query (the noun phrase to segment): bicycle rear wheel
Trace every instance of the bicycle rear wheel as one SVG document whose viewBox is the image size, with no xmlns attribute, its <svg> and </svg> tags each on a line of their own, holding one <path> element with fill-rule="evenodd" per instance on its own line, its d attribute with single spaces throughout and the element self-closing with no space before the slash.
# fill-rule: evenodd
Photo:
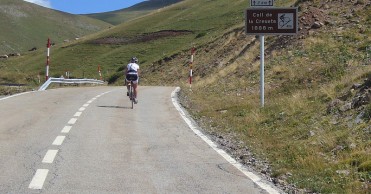
<svg viewBox="0 0 371 194">
<path fill-rule="evenodd" d="M 133 85 L 132 87 L 133 83 L 131 83 L 130 88 L 130 97 L 131 105 L 131 109 L 133 109 L 134 105 L 134 100 L 135 100 L 134 96 Z"/>
</svg>

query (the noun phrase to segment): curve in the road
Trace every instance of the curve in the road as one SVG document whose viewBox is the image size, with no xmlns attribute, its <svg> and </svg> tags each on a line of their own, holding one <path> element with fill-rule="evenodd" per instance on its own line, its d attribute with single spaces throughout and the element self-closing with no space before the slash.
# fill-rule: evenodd
<svg viewBox="0 0 371 194">
<path fill-rule="evenodd" d="M 177 96 L 177 92 L 179 92 L 180 88 L 178 87 L 173 91 L 171 95 L 172 101 L 175 107 L 179 112 L 184 121 L 186 122 L 190 129 L 209 145 L 212 148 L 226 160 L 235 167 L 239 170 L 255 183 L 268 192 L 268 193 L 273 194 L 279 194 L 280 192 L 275 189 L 268 184 L 264 182 L 261 178 L 252 172 L 245 168 L 242 164 L 238 162 L 223 150 L 219 148 L 218 147 L 218 146 L 199 130 L 198 129 L 198 128 L 181 107 L 182 106 L 178 103 Z"/>
</svg>

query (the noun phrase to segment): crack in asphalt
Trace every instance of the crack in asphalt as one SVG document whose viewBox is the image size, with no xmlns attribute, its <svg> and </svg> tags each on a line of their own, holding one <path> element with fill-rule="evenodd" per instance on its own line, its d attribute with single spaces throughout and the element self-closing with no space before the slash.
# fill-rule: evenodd
<svg viewBox="0 0 371 194">
<path fill-rule="evenodd" d="M 231 164 L 227 163 L 222 163 L 220 164 L 216 164 L 217 168 L 223 171 L 228 173 L 229 174 L 239 177 L 247 178 L 246 177 L 245 175 L 242 175 L 232 172 L 222 166 L 228 166 Z"/>
</svg>

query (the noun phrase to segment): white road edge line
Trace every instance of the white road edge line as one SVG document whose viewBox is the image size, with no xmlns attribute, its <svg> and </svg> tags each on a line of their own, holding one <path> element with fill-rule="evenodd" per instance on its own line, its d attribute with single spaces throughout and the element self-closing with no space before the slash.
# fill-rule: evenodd
<svg viewBox="0 0 371 194">
<path fill-rule="evenodd" d="M 65 136 L 57 136 L 55 140 L 53 141 L 52 145 L 58 145 L 58 146 L 62 145 L 63 142 L 65 138 Z"/>
<path fill-rule="evenodd" d="M 35 91 L 30 91 L 32 92 L 25 92 L 13 95 L 2 98 L 0 98 L 0 101 L 15 97 L 20 96 L 26 94 L 32 93 Z"/>
<path fill-rule="evenodd" d="M 68 122 L 68 124 L 72 125 L 76 123 L 77 119 L 78 118 L 71 118 Z"/>
<path fill-rule="evenodd" d="M 62 129 L 61 133 L 69 133 L 72 127 L 73 126 L 66 126 Z"/>
<path fill-rule="evenodd" d="M 29 186 L 30 189 L 42 189 L 44 183 L 48 174 L 49 170 L 47 169 L 38 169 L 35 174 Z"/>
<path fill-rule="evenodd" d="M 212 148 L 219 154 L 224 158 L 231 164 L 234 166 L 260 187 L 268 192 L 268 193 L 273 194 L 278 194 L 280 193 L 278 189 L 273 188 L 272 186 L 268 184 L 263 182 L 261 178 L 252 172 L 247 169 L 240 163 L 234 159 L 228 154 L 223 150 L 217 147 L 217 145 L 213 142 L 199 130 L 196 128 L 198 128 L 187 115 L 183 109 L 181 107 L 177 99 L 177 94 L 180 90 L 179 86 L 172 92 L 171 96 L 173 104 L 180 114 L 183 119 L 194 133 L 196 134 L 203 140 Z"/>
<path fill-rule="evenodd" d="M 58 151 L 59 150 L 48 150 L 42 161 L 42 163 L 46 163 L 50 164 L 53 163 L 54 160 L 56 155 L 57 155 Z"/>
</svg>

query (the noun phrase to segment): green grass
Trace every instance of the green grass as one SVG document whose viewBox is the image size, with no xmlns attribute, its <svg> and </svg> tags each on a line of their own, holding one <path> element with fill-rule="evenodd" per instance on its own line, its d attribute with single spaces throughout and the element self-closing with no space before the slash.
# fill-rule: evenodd
<svg viewBox="0 0 371 194">
<path fill-rule="evenodd" d="M 354 124 L 354 119 L 360 113 L 355 110 L 348 111 L 339 117 L 326 111 L 329 102 L 347 92 L 354 83 L 361 83 L 371 72 L 370 66 L 364 64 L 368 54 L 366 45 L 370 45 L 369 33 L 361 34 L 355 29 L 350 29 L 343 32 L 341 36 L 328 33 L 319 34 L 291 44 L 284 49 L 276 50 L 267 57 L 266 62 L 266 105 L 264 109 L 260 108 L 258 90 L 259 68 L 252 59 L 240 64 L 237 63 L 238 67 L 227 73 L 212 75 L 220 78 L 212 82 L 202 79 L 195 80 L 195 84 L 190 92 L 187 85 L 183 84 L 183 94 L 188 99 L 184 103 L 196 118 L 206 123 L 203 127 L 213 132 L 234 134 L 245 143 L 262 159 L 268 159 L 273 167 L 273 176 L 283 178 L 288 172 L 293 175 L 285 180 L 301 188 L 308 188 L 311 192 L 328 193 L 368 193 L 367 185 L 371 181 L 368 169 L 371 161 L 369 131 L 370 122 L 367 118 L 361 124 Z M 365 108 L 365 118 L 369 113 L 369 104 Z M 225 110 L 226 114 L 219 111 Z M 275 41 L 272 37 L 269 41 Z M 251 90 L 255 93 L 247 92 Z"/>
<path fill-rule="evenodd" d="M 32 87 L 16 86 L 11 86 L 13 87 L 7 86 L 0 86 L 0 94 L 1 94 L 0 96 L 5 95 L 3 96 L 18 94 L 16 93 L 20 93 L 32 90 Z"/>
<path fill-rule="evenodd" d="M 111 24 L 116 25 L 132 20 L 150 13 L 151 11 L 152 10 L 138 11 L 127 11 L 123 10 L 122 12 L 113 12 L 103 13 L 93 14 L 87 15 L 87 16 L 107 22 Z"/>
<path fill-rule="evenodd" d="M 116 25 L 132 20 L 150 13 L 155 10 L 158 9 L 165 7 L 178 2 L 182 0 L 163 0 L 161 1 L 146 1 L 135 5 L 131 7 L 120 10 L 102 13 L 90 14 L 86 15 L 88 16 L 97 19 Z"/>
<path fill-rule="evenodd" d="M 364 125 L 348 127 L 348 122 L 341 121 L 337 124 L 332 124 L 333 116 L 325 114 L 327 103 L 317 98 L 323 94 L 317 89 L 297 91 L 288 95 L 269 95 L 265 109 L 259 109 L 259 97 L 255 95 L 243 95 L 244 100 L 240 99 L 232 94 L 228 95 L 218 95 L 221 91 L 214 88 L 209 90 L 197 87 L 190 93 L 186 88 L 182 88 L 193 104 L 188 107 L 196 118 L 207 118 L 211 121 L 204 127 L 224 133 L 234 133 L 262 158 L 268 158 L 274 169 L 276 177 L 284 176 L 288 171 L 293 175 L 287 181 L 301 188 L 310 188 L 312 192 L 331 193 L 366 193 L 363 183 L 371 181 L 367 170 L 371 157 L 369 153 L 370 145 L 369 135 L 366 129 L 370 124 L 369 120 Z M 359 151 L 363 153 L 362 158 L 353 163 L 349 162 L 343 163 L 349 156 Z M 338 170 L 348 170 L 350 175 L 344 176 L 337 174 Z M 357 145 L 355 151 L 349 147 L 353 144 Z M 346 149 L 334 152 L 340 146 Z M 228 110 L 223 114 L 217 110 Z"/>
</svg>

